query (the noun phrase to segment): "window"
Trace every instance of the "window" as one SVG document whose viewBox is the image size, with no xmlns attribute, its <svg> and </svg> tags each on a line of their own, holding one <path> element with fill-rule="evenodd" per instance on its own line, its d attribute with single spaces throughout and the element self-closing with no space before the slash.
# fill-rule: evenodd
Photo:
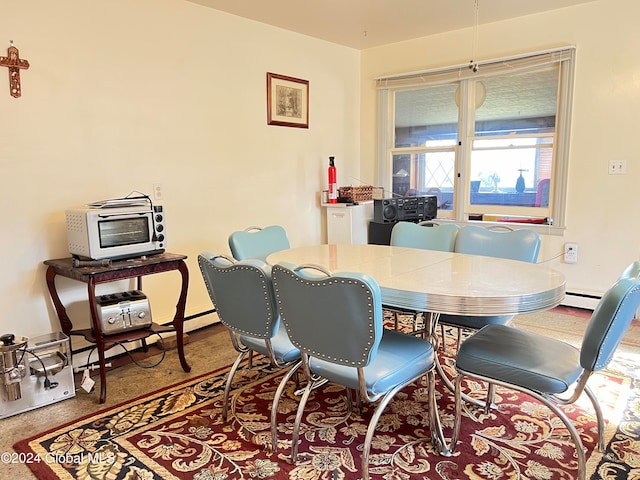
<svg viewBox="0 0 640 480">
<path fill-rule="evenodd" d="M 553 230 L 564 228 L 564 217 L 570 117 L 575 49 L 571 47 L 481 63 L 476 73 L 466 65 L 377 79 L 378 97 L 378 182 L 394 195 L 436 195 L 438 199 L 438 216 L 460 221 L 512 221 L 526 223 L 553 223 Z"/>
</svg>

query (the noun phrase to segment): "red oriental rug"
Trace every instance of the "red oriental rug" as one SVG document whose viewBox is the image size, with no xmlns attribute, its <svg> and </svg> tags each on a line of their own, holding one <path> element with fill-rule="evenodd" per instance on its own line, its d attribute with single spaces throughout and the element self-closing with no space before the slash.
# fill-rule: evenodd
<svg viewBox="0 0 640 480">
<path fill-rule="evenodd" d="M 289 462 L 291 430 L 297 404 L 293 382 L 279 405 L 279 450 L 273 455 L 270 446 L 270 404 L 282 372 L 271 370 L 264 360 L 256 360 L 257 368 L 239 371 L 232 394 L 230 416 L 226 423 L 220 418 L 226 368 L 85 417 L 17 443 L 15 449 L 41 461 L 29 463 L 35 475 L 42 480 L 69 479 L 182 479 L 205 480 L 242 479 L 282 479 L 299 480 L 322 479 L 359 480 L 362 444 L 372 408 L 365 406 L 361 412 L 348 412 L 344 388 L 328 384 L 314 392 L 308 402 L 303 424 L 298 465 Z M 574 447 L 563 424 L 544 407 L 529 397 L 497 388 L 496 401 L 498 408 L 485 415 L 481 409 L 466 407 L 457 452 L 451 457 L 441 457 L 431 444 L 428 421 L 426 385 L 419 381 L 398 394 L 381 417 L 371 451 L 369 471 L 372 479 L 389 480 L 420 479 L 575 479 L 577 465 Z M 638 478 L 638 449 L 637 396 L 630 399 L 636 406 L 628 407 L 627 399 L 636 382 L 624 375 L 595 375 L 590 383 L 601 399 L 606 418 L 611 418 L 617 410 L 625 413 L 619 424 L 628 426 L 621 432 L 618 422 L 609 427 L 606 455 L 593 454 L 596 438 L 596 424 L 588 409 L 589 403 L 565 408 L 580 432 L 589 458 L 589 478 Z M 453 419 L 453 397 L 438 383 L 438 405 L 446 436 L 450 436 Z M 454 359 L 443 355 L 443 363 L 450 372 Z M 472 391 L 481 385 L 467 384 Z"/>
</svg>

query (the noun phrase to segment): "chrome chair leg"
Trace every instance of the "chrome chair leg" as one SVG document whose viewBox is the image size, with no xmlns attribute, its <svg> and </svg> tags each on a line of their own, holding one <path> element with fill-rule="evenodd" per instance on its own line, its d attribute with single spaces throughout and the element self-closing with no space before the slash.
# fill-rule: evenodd
<svg viewBox="0 0 640 480">
<path fill-rule="evenodd" d="M 277 417 L 279 401 L 286 387 L 286 385 L 293 375 L 295 375 L 302 364 L 300 360 L 290 368 L 280 382 L 276 391 L 272 402 L 271 419 L 272 452 L 276 453 L 278 446 Z M 296 384 L 298 383 L 296 379 Z"/>
<path fill-rule="evenodd" d="M 443 353 L 447 354 L 446 336 L 446 332 L 445 327 L 442 323 L 440 326 L 442 342 Z"/>
<path fill-rule="evenodd" d="M 324 378 L 321 378 L 314 382 L 313 381 L 312 390 L 316 389 L 324 385 L 324 384 L 328 383 L 328 380 Z M 304 387 L 295 391 L 294 394 L 297 396 L 301 396 L 304 392 Z"/>
<path fill-rule="evenodd" d="M 305 388 L 297 410 L 292 436 L 291 455 L 291 460 L 294 465 L 297 461 L 300 426 L 304 412 L 305 407 L 309 396 L 312 390 L 313 385 L 314 381 L 309 381 Z"/>
<path fill-rule="evenodd" d="M 404 387 L 404 385 L 400 385 L 387 393 L 379 402 L 370 420 L 364 442 L 362 457 L 362 480 L 369 480 L 368 466 L 370 449 L 377 424 L 382 413 L 389 402 L 395 395 L 399 391 Z"/>
<path fill-rule="evenodd" d="M 227 376 L 223 398 L 223 411 L 222 418 L 226 423 L 228 416 L 228 410 L 229 396 L 231 388 L 233 378 L 241 362 L 244 358 L 247 355 L 248 351 L 243 351 L 238 355 L 231 368 Z"/>
<path fill-rule="evenodd" d="M 437 335 L 437 331 L 439 315 L 438 313 L 428 312 L 426 321 L 428 324 L 429 338 L 436 352 L 435 359 L 435 368 L 436 372 L 446 387 L 451 393 L 455 393 L 455 386 L 454 384 L 445 373 L 437 353 L 440 343 Z M 493 404 L 493 398 L 492 394 L 488 397 L 486 402 L 483 402 L 477 399 L 471 397 L 466 394 L 462 393 L 462 397 L 465 402 L 478 406 L 491 405 Z M 446 341 L 444 331 L 444 327 L 442 324 L 439 325 L 443 331 L 442 344 L 443 354 L 446 350 Z"/>
<path fill-rule="evenodd" d="M 362 461 L 362 480 L 369 480 L 369 476 L 368 469 L 371 444 L 375 433 L 375 429 L 382 414 L 388 404 L 395 396 L 395 395 L 407 385 L 416 381 L 420 376 L 407 383 L 408 384 L 399 385 L 390 391 L 380 399 L 369 423 L 363 446 Z M 435 374 L 432 368 L 427 374 L 430 429 L 434 446 L 440 449 L 442 455 L 446 456 L 450 456 L 450 452 L 445 440 L 437 408 L 435 393 Z"/>
<path fill-rule="evenodd" d="M 586 459 L 585 450 L 579 434 L 576 428 L 571 421 L 556 403 L 533 391 L 518 387 L 514 385 L 504 383 L 479 376 L 471 375 L 472 378 L 484 381 L 492 384 L 494 383 L 530 396 L 546 406 L 561 420 L 567 429 L 576 449 L 578 468 L 577 480 L 585 480 L 586 472 Z M 462 379 L 468 375 L 460 370 L 456 379 L 455 392 L 455 410 L 453 436 L 451 442 L 451 450 L 453 451 L 458 440 L 461 420 L 462 398 Z"/>
<path fill-rule="evenodd" d="M 249 351 L 248 368 L 251 369 L 253 368 L 253 356 L 254 352 L 253 351 Z"/>
<path fill-rule="evenodd" d="M 463 375 L 459 374 L 456 378 L 454 392 L 455 390 L 455 403 L 454 422 L 453 431 L 449 448 L 450 452 L 453 453 L 458 443 L 461 422 L 462 406 L 462 385 Z"/>
<path fill-rule="evenodd" d="M 489 413 L 492 406 L 495 393 L 495 386 L 493 383 L 489 383 L 487 389 L 487 396 L 486 401 L 484 407 L 485 413 L 487 414 Z"/>
<path fill-rule="evenodd" d="M 598 429 L 598 442 L 597 447 L 600 452 L 605 452 L 605 441 L 604 437 L 605 425 L 603 414 L 599 403 L 595 395 L 589 386 L 585 384 L 584 390 L 593 405 L 596 417 Z"/>
<path fill-rule="evenodd" d="M 577 480 L 585 480 L 586 472 L 586 458 L 584 446 L 577 430 L 571 421 L 561 409 L 554 403 L 548 400 L 543 396 L 530 391 L 522 390 L 518 390 L 523 393 L 527 394 L 535 398 L 548 407 L 560 418 L 568 430 L 577 450 L 578 466 L 578 471 Z M 507 388 L 513 388 L 513 386 L 507 386 Z"/>
</svg>

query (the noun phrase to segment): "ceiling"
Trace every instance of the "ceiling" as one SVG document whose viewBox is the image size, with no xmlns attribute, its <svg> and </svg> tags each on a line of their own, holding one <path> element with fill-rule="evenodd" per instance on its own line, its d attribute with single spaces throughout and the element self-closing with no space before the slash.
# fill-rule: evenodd
<svg viewBox="0 0 640 480">
<path fill-rule="evenodd" d="M 228 13 L 359 50 L 431 35 L 443 32 L 472 27 L 475 21 L 474 0 L 187 0 L 194 3 L 220 10 Z M 478 23 L 485 24 L 590 2 L 594 0 L 478 0 Z"/>
</svg>

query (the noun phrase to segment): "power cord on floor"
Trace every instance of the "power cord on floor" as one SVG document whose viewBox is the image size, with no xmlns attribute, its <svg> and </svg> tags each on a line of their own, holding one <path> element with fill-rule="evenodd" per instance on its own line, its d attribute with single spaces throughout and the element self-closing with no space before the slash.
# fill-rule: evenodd
<svg viewBox="0 0 640 480">
<path fill-rule="evenodd" d="M 125 351 L 131 360 L 136 365 L 141 368 L 153 368 L 159 365 L 164 359 L 166 354 L 166 350 L 164 346 L 164 341 L 161 335 L 156 333 L 159 339 L 161 346 L 158 348 L 161 348 L 162 352 L 161 358 L 155 364 L 151 365 L 143 365 L 134 359 L 131 353 L 124 344 L 118 343 Z"/>
<path fill-rule="evenodd" d="M 164 359 L 166 355 L 166 349 L 164 345 L 164 340 L 160 334 L 156 332 L 153 333 L 158 336 L 160 344 L 160 348 L 162 352 L 161 358 L 155 363 L 151 365 L 143 365 L 132 356 L 132 352 L 126 347 L 125 343 L 121 342 L 117 342 L 117 346 L 118 345 L 123 348 L 123 349 L 130 359 L 134 364 L 141 368 L 153 368 L 159 365 Z M 89 353 L 86 364 L 85 369 L 88 370 L 93 370 L 90 360 L 91 356 L 96 349 L 94 346 Z"/>
<path fill-rule="evenodd" d="M 42 371 L 45 379 L 44 382 L 44 388 L 47 390 L 56 388 L 59 385 L 58 382 L 51 382 L 48 376 L 46 367 L 42 359 L 32 350 L 26 350 L 30 355 L 37 359 L 42 367 Z"/>
</svg>

